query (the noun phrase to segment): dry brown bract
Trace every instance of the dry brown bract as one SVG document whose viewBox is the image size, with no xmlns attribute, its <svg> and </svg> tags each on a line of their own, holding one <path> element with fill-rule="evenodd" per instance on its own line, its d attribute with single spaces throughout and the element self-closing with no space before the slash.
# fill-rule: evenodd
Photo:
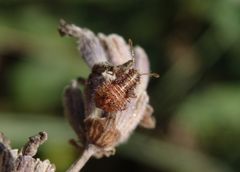
<svg viewBox="0 0 240 172">
<path fill-rule="evenodd" d="M 139 76 L 143 73 L 149 73 L 149 63 L 147 55 L 142 48 L 138 46 L 134 48 L 135 54 L 133 62 L 129 46 L 120 35 L 112 34 L 107 36 L 101 33 L 95 35 L 92 31 L 78 27 L 72 24 L 68 24 L 63 20 L 60 21 L 59 31 L 62 36 L 69 36 L 77 39 L 78 48 L 81 55 L 92 71 L 87 80 L 80 78 L 74 80 L 65 88 L 64 99 L 65 114 L 76 133 L 84 149 L 83 155 L 72 165 L 68 171 L 79 171 L 88 159 L 92 156 L 98 157 L 107 156 L 114 154 L 116 146 L 126 141 L 135 128 L 139 125 L 148 128 L 154 128 L 155 124 L 155 120 L 152 115 L 153 109 L 148 103 L 149 99 L 146 89 L 148 84 L 149 76 L 145 75 Z M 84 89 L 83 96 L 78 85 L 83 85 Z"/>
</svg>

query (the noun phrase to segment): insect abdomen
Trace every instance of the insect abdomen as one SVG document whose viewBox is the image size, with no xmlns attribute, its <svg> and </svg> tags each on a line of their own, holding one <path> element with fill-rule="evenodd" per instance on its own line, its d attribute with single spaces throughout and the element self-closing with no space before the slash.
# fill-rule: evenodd
<svg viewBox="0 0 240 172">
<path fill-rule="evenodd" d="M 138 72 L 134 69 L 130 69 L 128 73 L 124 73 L 118 76 L 114 81 L 105 83 L 97 89 L 95 97 L 95 102 L 97 107 L 107 112 L 112 112 L 121 111 L 125 109 L 130 97 L 132 97 L 132 95 L 136 86 L 140 79 L 140 76 Z"/>
<path fill-rule="evenodd" d="M 109 84 L 105 84 L 97 90 L 95 98 L 96 105 L 97 107 L 102 109 L 107 112 L 113 112 L 117 111 L 122 110 L 125 108 L 127 100 L 125 97 L 125 93 L 120 89 L 118 85 L 115 85 L 111 83 L 107 83 Z"/>
</svg>

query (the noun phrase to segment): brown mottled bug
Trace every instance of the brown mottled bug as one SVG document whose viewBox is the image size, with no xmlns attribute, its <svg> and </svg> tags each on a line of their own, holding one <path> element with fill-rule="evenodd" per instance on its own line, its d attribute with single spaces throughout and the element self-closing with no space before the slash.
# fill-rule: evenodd
<svg viewBox="0 0 240 172">
<path fill-rule="evenodd" d="M 131 54 L 133 58 L 127 62 L 121 65 L 108 67 L 108 71 L 107 72 L 113 75 L 114 79 L 112 80 L 103 82 L 100 86 L 97 87 L 95 94 L 95 101 L 96 107 L 100 108 L 106 112 L 111 112 L 122 111 L 126 109 L 127 104 L 130 100 L 130 98 L 136 98 L 135 92 L 133 91 L 137 88 L 136 87 L 140 82 L 140 76 L 143 75 L 150 75 L 155 77 L 159 77 L 159 75 L 155 73 L 145 74 L 140 74 L 137 70 L 133 68 L 134 64 L 134 54 L 132 46 L 132 42 L 133 41 L 129 40 L 130 50 L 131 48 Z"/>
</svg>

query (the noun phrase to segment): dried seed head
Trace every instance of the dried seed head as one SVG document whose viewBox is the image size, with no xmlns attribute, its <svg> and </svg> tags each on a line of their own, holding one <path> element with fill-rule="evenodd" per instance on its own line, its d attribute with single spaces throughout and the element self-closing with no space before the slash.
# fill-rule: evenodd
<svg viewBox="0 0 240 172">
<path fill-rule="evenodd" d="M 74 106 L 67 104 L 67 112 L 71 113 L 68 118 L 75 118 L 75 116 L 84 110 L 84 114 L 82 114 L 83 120 L 79 125 L 83 128 L 83 132 L 86 150 L 84 151 L 83 156 L 77 163 L 81 164 L 71 168 L 69 168 L 78 171 L 88 159 L 92 155 L 96 157 L 112 155 L 114 148 L 121 143 L 125 142 L 129 137 L 136 127 L 140 124 L 144 127 L 153 128 L 155 124 L 152 114 L 153 111 L 148 104 L 149 98 L 146 90 L 149 76 L 157 76 L 154 74 L 149 73 L 149 63 L 147 55 L 141 47 L 134 48 L 130 39 L 129 44 L 128 45 L 120 35 L 112 34 L 107 36 L 103 34 L 94 35 L 91 31 L 83 29 L 71 24 L 65 22 L 60 24 L 60 30 L 63 35 L 71 36 L 79 40 L 78 42 L 82 56 L 90 67 L 91 67 L 92 71 L 84 85 L 84 98 L 82 99 L 84 103 L 84 109 L 80 102 L 73 102 Z M 64 94 L 67 96 L 67 100 L 72 100 L 75 95 Z M 72 122 L 76 132 L 79 127 L 75 122 Z M 75 107 L 82 107 L 82 110 L 76 110 Z M 79 95 L 73 100 L 80 100 Z M 69 121 L 75 121 L 74 119 L 70 119 Z M 81 138 L 81 133 L 77 135 Z"/>
</svg>

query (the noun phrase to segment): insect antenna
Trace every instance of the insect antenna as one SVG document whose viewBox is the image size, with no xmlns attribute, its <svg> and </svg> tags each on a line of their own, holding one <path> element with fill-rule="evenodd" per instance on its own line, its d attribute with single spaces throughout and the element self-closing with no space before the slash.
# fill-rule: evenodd
<svg viewBox="0 0 240 172">
<path fill-rule="evenodd" d="M 140 74 L 140 76 L 145 75 L 147 75 L 151 77 L 159 78 L 161 76 L 159 74 L 155 73 L 144 73 Z"/>
<path fill-rule="evenodd" d="M 132 64 L 135 64 L 135 53 L 132 40 L 131 40 L 129 37 L 128 42 L 130 48 L 130 52 L 132 57 Z M 151 77 L 159 78 L 161 76 L 159 74 L 155 73 L 143 73 L 139 75 L 147 75 Z"/>
</svg>

